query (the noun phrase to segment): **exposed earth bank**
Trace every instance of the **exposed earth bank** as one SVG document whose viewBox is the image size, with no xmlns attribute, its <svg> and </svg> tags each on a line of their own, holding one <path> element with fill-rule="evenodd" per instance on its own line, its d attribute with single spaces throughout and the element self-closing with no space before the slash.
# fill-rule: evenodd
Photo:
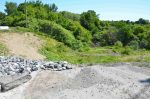
<svg viewBox="0 0 150 99">
<path fill-rule="evenodd" d="M 0 43 L 4 44 L 7 48 L 9 50 L 9 54 L 13 55 L 20 56 L 30 59 L 43 60 L 45 57 L 38 52 L 38 51 L 42 45 L 44 41 L 43 41 L 32 33 L 1 33 L 0 36 Z"/>
<path fill-rule="evenodd" d="M 149 99 L 150 95 L 150 69 L 145 67 L 142 67 L 132 66 L 137 64 L 123 63 L 117 63 L 119 64 L 100 65 L 96 65 L 88 67 L 77 67 L 69 70 L 59 71 L 52 71 L 46 70 L 36 71 L 31 74 L 32 75 L 32 79 L 26 83 L 18 87 L 7 92 L 1 93 L 0 94 L 0 99 Z"/>
</svg>

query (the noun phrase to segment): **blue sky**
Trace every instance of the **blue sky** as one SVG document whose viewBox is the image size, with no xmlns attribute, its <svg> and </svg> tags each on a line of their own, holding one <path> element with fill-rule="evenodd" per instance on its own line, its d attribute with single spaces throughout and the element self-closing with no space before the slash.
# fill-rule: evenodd
<svg viewBox="0 0 150 99">
<path fill-rule="evenodd" d="M 76 13 L 81 13 L 88 10 L 94 10 L 98 13 L 96 14 L 100 14 L 100 19 L 103 20 L 130 20 L 134 21 L 139 19 L 140 18 L 144 18 L 150 20 L 150 0 L 41 0 L 45 3 L 54 3 L 58 6 L 59 10 L 60 11 L 67 10 L 65 11 L 70 11 Z M 1 0 L 0 3 L 0 11 L 4 11 L 2 10 L 6 8 L 4 6 L 6 1 L 11 1 L 19 3 L 24 2 L 24 0 Z M 26 0 L 29 1 L 36 1 L 34 0 Z"/>
</svg>

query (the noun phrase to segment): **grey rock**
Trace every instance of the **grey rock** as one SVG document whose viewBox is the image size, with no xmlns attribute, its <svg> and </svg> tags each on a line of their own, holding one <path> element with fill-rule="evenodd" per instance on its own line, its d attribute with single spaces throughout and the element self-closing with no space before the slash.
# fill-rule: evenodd
<svg viewBox="0 0 150 99">
<path fill-rule="evenodd" d="M 66 67 L 62 67 L 62 70 L 66 70 Z"/>
<path fill-rule="evenodd" d="M 31 72 L 39 70 L 39 69 L 46 70 L 60 71 L 63 70 L 70 69 L 72 68 L 70 64 L 68 62 L 64 61 L 55 62 L 51 61 L 41 61 L 33 60 L 29 60 L 22 58 L 21 58 L 14 56 L 0 56 L 0 69 L 1 75 L 11 75 L 23 73 L 27 71 L 31 73 Z"/>
<path fill-rule="evenodd" d="M 72 67 L 68 65 L 67 64 L 66 69 L 72 69 Z"/>
<path fill-rule="evenodd" d="M 4 75 L 2 74 L 4 73 L 0 72 L 0 77 Z"/>
<path fill-rule="evenodd" d="M 19 74 L 15 75 L 11 76 L 12 75 L 8 76 L 4 76 L 0 78 L 0 82 L 1 88 L 0 88 L 2 93 L 3 92 L 4 92 L 14 88 L 30 80 L 31 79 L 31 75 L 28 74 L 30 73 L 24 73 L 22 74 L 21 74 L 17 75 Z"/>
<path fill-rule="evenodd" d="M 37 71 L 39 69 L 35 66 L 34 65 L 31 69 L 31 73 L 33 71 Z"/>
<path fill-rule="evenodd" d="M 46 68 L 42 65 L 41 64 L 40 69 L 46 70 Z"/>
</svg>

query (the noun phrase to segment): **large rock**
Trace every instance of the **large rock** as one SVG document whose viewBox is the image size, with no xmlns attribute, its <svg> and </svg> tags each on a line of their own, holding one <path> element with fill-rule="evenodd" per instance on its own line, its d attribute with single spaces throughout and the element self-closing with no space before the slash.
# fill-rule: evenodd
<svg viewBox="0 0 150 99">
<path fill-rule="evenodd" d="M 18 74 L 11 76 L 12 75 L 8 75 L 0 77 L 0 88 L 1 86 L 0 91 L 3 92 L 4 92 L 14 88 L 30 80 L 31 79 L 31 75 L 28 73 L 24 73 L 22 74 Z"/>
</svg>

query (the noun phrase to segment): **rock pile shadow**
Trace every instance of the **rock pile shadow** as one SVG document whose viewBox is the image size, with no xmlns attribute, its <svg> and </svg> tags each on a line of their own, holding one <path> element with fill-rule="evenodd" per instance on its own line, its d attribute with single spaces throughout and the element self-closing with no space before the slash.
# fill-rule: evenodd
<svg viewBox="0 0 150 99">
<path fill-rule="evenodd" d="M 150 78 L 147 79 L 138 81 L 141 83 L 149 83 L 150 85 Z"/>
</svg>

